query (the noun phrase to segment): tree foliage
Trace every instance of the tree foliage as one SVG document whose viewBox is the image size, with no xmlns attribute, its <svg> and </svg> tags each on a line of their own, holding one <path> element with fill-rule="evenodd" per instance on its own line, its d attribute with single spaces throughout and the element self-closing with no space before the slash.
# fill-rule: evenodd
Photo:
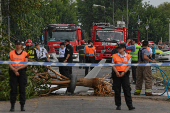
<svg viewBox="0 0 170 113">
<path fill-rule="evenodd" d="M 157 7 L 155 7 L 147 3 L 142 3 L 142 0 L 128 0 L 128 21 L 128 28 L 131 29 L 139 29 L 139 35 L 140 40 L 144 39 L 145 41 L 147 38 L 147 31 L 145 27 L 147 24 L 147 18 L 149 21 L 149 25 L 148 34 L 149 40 L 151 40 L 155 42 L 158 42 L 162 36 L 163 41 L 167 41 L 168 39 L 168 23 L 169 23 L 167 18 L 170 18 L 170 3 L 165 2 Z M 106 7 L 106 22 L 113 23 L 113 0 L 95 0 L 91 1 L 87 0 L 77 0 L 79 19 L 83 26 L 82 27 L 88 32 L 90 32 L 92 27 L 92 23 L 95 22 L 104 22 L 104 9 L 101 7 L 94 7 L 93 4 L 101 5 Z M 121 20 L 125 21 L 126 24 L 127 22 L 127 4 L 126 0 L 114 0 L 115 5 L 114 12 L 114 22 L 116 27 L 116 22 Z M 138 37 L 138 33 L 136 32 L 129 33 L 128 38 L 136 38 Z M 139 19 L 142 21 L 140 25 L 137 24 L 138 16 L 139 14 Z"/>
<path fill-rule="evenodd" d="M 3 20 L 1 28 L 2 28 L 2 37 L 0 37 L 0 60 L 5 61 L 9 60 L 8 54 L 11 50 L 10 46 L 11 42 L 17 39 L 23 40 L 24 41 L 29 38 L 33 41 L 37 41 L 38 37 L 42 35 L 42 31 L 46 28 L 48 24 L 67 24 L 72 23 L 77 24 L 77 8 L 75 7 L 76 3 L 75 3 L 71 0 L 18 0 L 9 0 L 9 11 L 8 8 L 8 4 L 7 0 L 1 0 L 2 10 L 2 16 Z M 26 94 L 26 98 L 30 98 L 36 95 L 40 95 L 42 93 L 44 94 L 45 92 L 38 91 L 41 89 L 47 89 L 49 88 L 46 83 L 45 82 L 45 85 L 43 81 L 39 81 L 37 82 L 34 80 L 35 76 L 35 72 L 32 71 L 38 70 L 39 73 L 43 73 L 44 67 L 40 66 L 28 66 L 27 69 L 27 79 Z M 0 65 L 0 70 L 2 70 L 2 75 L 0 75 L 0 100 L 9 100 L 10 92 L 9 79 L 9 75 L 8 71 L 9 69 L 8 65 Z M 10 18 L 11 39 L 9 41 L 7 33 L 8 25 L 7 16 L 11 17 Z M 44 84 L 43 86 L 40 84 Z M 17 98 L 19 97 L 18 95 Z"/>
<path fill-rule="evenodd" d="M 53 1 L 45 0 L 10 0 L 9 4 L 10 8 L 8 12 L 8 2 L 7 4 L 6 0 L 2 0 L 2 12 L 4 20 L 3 23 L 5 27 L 6 31 L 7 29 L 7 16 L 10 15 L 10 19 L 11 26 L 10 24 L 11 32 L 11 37 L 12 35 L 15 39 L 18 38 L 25 41 L 28 38 L 33 40 L 34 41 L 38 41 L 38 39 L 42 34 L 43 29 L 45 29 L 46 28 L 48 24 L 64 24 L 72 23 L 77 24 L 77 20 L 76 13 L 77 15 L 77 10 L 75 6 L 76 4 L 73 2 L 69 0 L 51 0 Z"/>
</svg>

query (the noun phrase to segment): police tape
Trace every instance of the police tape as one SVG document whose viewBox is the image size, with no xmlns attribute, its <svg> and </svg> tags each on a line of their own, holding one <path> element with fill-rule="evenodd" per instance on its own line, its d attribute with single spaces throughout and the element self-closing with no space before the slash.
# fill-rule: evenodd
<svg viewBox="0 0 170 113">
<path fill-rule="evenodd" d="M 168 63 L 169 62 L 165 63 L 142 63 L 126 64 L 119 64 L 105 63 L 101 64 L 95 63 L 67 63 L 51 62 L 24 62 L 8 61 L 0 61 L 0 64 L 19 64 L 34 65 L 39 65 L 43 66 L 43 65 L 58 66 L 79 66 L 90 67 L 99 66 L 104 67 L 119 66 L 170 66 L 170 62 Z"/>
</svg>

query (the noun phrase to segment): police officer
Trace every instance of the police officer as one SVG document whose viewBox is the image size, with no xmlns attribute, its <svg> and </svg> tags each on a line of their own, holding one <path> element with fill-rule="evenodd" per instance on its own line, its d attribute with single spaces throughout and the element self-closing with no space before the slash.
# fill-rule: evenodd
<svg viewBox="0 0 170 113">
<path fill-rule="evenodd" d="M 95 46 L 93 46 L 93 44 L 92 40 L 88 40 L 88 45 L 86 45 L 84 50 L 85 56 L 85 62 L 88 63 L 94 63 L 95 62 L 95 58 L 96 50 Z M 89 67 L 85 67 L 85 77 L 88 73 L 88 71 Z M 93 68 L 94 67 L 90 67 L 91 71 Z"/>
<path fill-rule="evenodd" d="M 26 97 L 25 89 L 27 82 L 26 69 L 27 65 L 21 64 L 9 64 L 9 68 L 10 84 L 11 89 L 10 94 L 10 99 L 11 107 L 10 111 L 13 112 L 14 110 L 14 106 L 16 101 L 17 91 L 17 85 L 19 82 L 19 91 L 20 95 L 19 100 L 20 98 L 21 111 L 25 111 L 24 107 L 26 99 L 25 95 Z M 14 50 L 10 51 L 9 55 L 10 59 L 8 60 L 12 61 L 27 62 L 28 62 L 28 53 L 22 50 L 21 47 L 22 46 L 20 41 L 18 40 L 16 40 L 15 43 L 16 50 Z"/>
<path fill-rule="evenodd" d="M 130 46 L 128 46 L 128 45 L 131 40 L 130 39 L 127 41 L 126 48 L 127 50 L 131 50 L 130 53 L 131 56 L 132 54 L 132 63 L 137 63 L 138 61 L 138 52 L 141 47 L 141 46 L 136 43 L 138 42 L 137 39 L 133 39 Z M 133 84 L 136 84 L 136 66 L 132 66 L 132 70 Z"/>
<path fill-rule="evenodd" d="M 125 100 L 127 105 L 130 111 L 131 110 L 135 109 L 135 108 L 134 106 L 133 108 L 131 94 L 131 89 L 129 81 L 129 77 L 130 71 L 129 73 L 130 66 L 114 66 L 112 67 L 113 69 L 115 74 L 111 75 L 113 76 L 113 84 L 114 88 L 113 86 L 115 93 L 115 103 L 117 107 L 116 110 L 121 110 L 121 85 L 122 85 L 125 97 Z M 112 58 L 112 63 L 117 64 L 124 64 L 131 63 L 131 58 L 132 56 L 128 54 L 125 53 L 125 44 L 124 42 L 120 43 L 122 42 L 118 43 L 117 47 L 118 49 L 118 53 L 114 54 Z"/>
<path fill-rule="evenodd" d="M 44 47 L 40 47 L 40 43 L 36 42 L 38 43 L 35 43 L 36 48 L 35 48 L 37 55 L 37 59 L 40 59 L 46 62 L 50 62 L 50 60 L 49 55 L 47 51 Z"/>
<path fill-rule="evenodd" d="M 64 62 L 65 58 L 64 59 L 65 53 L 65 46 L 64 42 L 62 42 L 60 43 L 59 54 L 59 59 L 58 57 L 59 62 Z M 60 74 L 65 75 L 65 71 L 63 66 L 59 66 L 59 70 Z"/>
<path fill-rule="evenodd" d="M 84 63 L 84 51 L 85 43 L 84 45 L 85 41 L 83 39 L 81 42 L 81 45 L 78 46 L 79 56 L 79 63 Z M 83 67 L 78 67 L 81 69 Z"/>
<path fill-rule="evenodd" d="M 36 51 L 32 46 L 33 45 L 31 40 L 29 39 L 27 39 L 26 42 L 26 50 L 25 48 L 26 51 L 29 55 L 29 59 L 33 59 L 37 60 L 37 56 Z"/>
<path fill-rule="evenodd" d="M 141 90 L 142 88 L 143 80 L 145 80 L 145 95 L 148 96 L 152 96 L 152 74 L 151 67 L 149 66 L 138 66 L 136 72 L 137 70 L 137 76 L 136 87 L 134 95 L 140 95 Z M 138 62 L 141 63 L 148 63 L 150 62 L 155 63 L 157 62 L 150 59 L 149 58 L 149 52 L 147 48 L 148 46 L 148 41 L 143 41 L 143 45 L 141 49 L 139 50 L 138 55 L 139 53 L 138 58 Z"/>
<path fill-rule="evenodd" d="M 65 54 L 64 58 L 65 58 L 64 62 L 67 63 L 65 62 L 72 63 L 73 62 L 73 58 L 72 57 L 73 53 L 73 49 L 71 45 L 70 46 L 70 42 L 67 38 L 65 41 L 65 46 L 66 46 L 65 50 Z M 70 78 L 71 78 L 72 72 L 72 67 L 70 66 L 65 66 L 65 72 L 67 73 L 67 77 Z"/>
</svg>

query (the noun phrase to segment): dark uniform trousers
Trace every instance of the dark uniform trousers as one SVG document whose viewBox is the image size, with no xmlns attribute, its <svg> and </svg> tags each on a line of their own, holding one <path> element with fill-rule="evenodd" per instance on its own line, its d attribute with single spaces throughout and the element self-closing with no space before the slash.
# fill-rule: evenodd
<svg viewBox="0 0 170 113">
<path fill-rule="evenodd" d="M 63 75 L 71 79 L 72 73 L 72 66 L 64 66 L 62 67 L 63 73 Z M 72 63 L 72 61 L 68 61 L 65 63 Z M 64 60 L 65 60 L 65 59 L 64 58 Z"/>
<path fill-rule="evenodd" d="M 95 57 L 89 57 L 85 56 L 85 62 L 88 63 L 94 63 L 95 61 Z M 85 77 L 88 73 L 89 67 L 85 67 Z M 90 67 L 91 71 L 94 67 Z"/>
<path fill-rule="evenodd" d="M 137 66 L 132 66 L 132 74 L 133 80 L 136 84 L 136 70 Z M 132 63 L 138 63 L 138 61 L 132 61 Z"/>
<path fill-rule="evenodd" d="M 112 76 L 113 78 L 113 89 L 115 92 L 115 102 L 116 106 L 121 106 L 121 86 L 122 86 L 124 93 L 126 103 L 128 107 L 131 107 L 132 105 L 131 90 L 129 79 L 129 77 L 130 71 L 129 71 L 122 77 L 117 77 L 115 72 L 114 71 Z"/>
<path fill-rule="evenodd" d="M 65 76 L 71 79 L 72 73 L 72 66 L 65 66 L 66 68 L 65 69 L 67 70 L 65 70 L 67 74 L 66 75 L 68 76 Z M 67 63 L 72 63 L 72 61 L 67 61 Z"/>
<path fill-rule="evenodd" d="M 10 94 L 10 100 L 11 104 L 15 104 L 16 100 L 17 92 L 17 85 L 19 82 L 19 90 L 20 98 L 19 96 L 20 104 L 23 105 L 24 105 L 26 100 L 26 94 L 25 89 L 27 82 L 26 69 L 22 69 L 18 71 L 20 75 L 18 76 L 16 76 L 14 72 L 10 69 L 9 70 L 9 74 L 10 78 L 9 80 L 11 89 Z"/>
<path fill-rule="evenodd" d="M 81 54 L 79 57 L 79 63 L 84 63 L 85 59 L 84 61 L 84 55 L 82 56 Z M 83 67 L 78 67 L 81 68 Z"/>
<path fill-rule="evenodd" d="M 65 71 L 64 66 L 59 66 L 59 70 L 60 74 L 64 75 L 65 77 L 66 75 Z M 60 57 L 59 59 L 58 57 L 59 62 L 62 62 L 63 63 L 65 59 L 64 57 Z"/>
</svg>

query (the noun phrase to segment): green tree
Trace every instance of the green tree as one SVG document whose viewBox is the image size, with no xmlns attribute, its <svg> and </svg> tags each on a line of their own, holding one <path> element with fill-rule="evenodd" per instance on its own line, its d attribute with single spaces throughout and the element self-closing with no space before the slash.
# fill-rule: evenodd
<svg viewBox="0 0 170 113">
<path fill-rule="evenodd" d="M 105 22 L 105 18 L 106 16 L 106 22 L 113 24 L 113 4 L 113 0 L 81 0 L 77 0 L 78 11 L 78 15 L 79 19 L 83 26 L 83 30 L 84 28 L 88 34 L 91 30 L 93 21 L 94 22 L 97 23 L 101 22 Z M 121 20 L 122 16 L 122 15 L 126 14 L 126 0 L 121 0 L 123 1 L 118 0 L 114 0 L 115 5 L 114 6 L 115 6 L 114 10 L 115 8 L 114 14 L 115 12 L 115 24 L 117 20 Z M 129 0 L 129 10 L 131 10 L 135 5 L 135 7 L 143 0 Z M 102 7 L 94 7 L 93 4 L 95 4 L 105 6 L 105 17 L 104 16 L 104 8 Z"/>
<path fill-rule="evenodd" d="M 51 0 L 53 1 L 45 0 L 26 0 L 28 1 L 22 0 L 10 0 L 10 11 L 7 10 L 7 8 L 8 4 L 4 0 L 3 9 L 3 16 L 5 17 L 9 14 L 11 18 L 11 36 L 15 37 L 15 39 L 18 38 L 22 40 L 25 40 L 29 38 L 33 40 L 33 41 L 37 41 L 40 35 L 41 36 L 42 35 L 42 31 L 46 28 L 48 24 L 64 24 L 73 23 L 78 24 L 76 14 L 77 14 L 77 10 L 75 6 L 76 4 L 70 0 Z M 7 20 L 6 18 L 4 22 L 5 28 L 6 30 L 7 28 Z"/>
</svg>

